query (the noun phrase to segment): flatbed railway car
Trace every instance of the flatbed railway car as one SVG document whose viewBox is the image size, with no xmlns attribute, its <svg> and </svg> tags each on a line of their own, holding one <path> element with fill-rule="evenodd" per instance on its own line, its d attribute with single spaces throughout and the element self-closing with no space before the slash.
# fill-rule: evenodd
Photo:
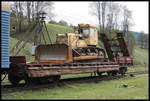
<svg viewBox="0 0 150 101">
<path fill-rule="evenodd" d="M 61 75 L 73 74 L 88 73 L 97 73 L 100 77 L 105 71 L 108 75 L 112 75 L 114 76 L 118 74 L 119 73 L 123 75 L 126 73 L 128 67 L 133 65 L 133 59 L 130 55 L 128 51 L 128 49 L 124 39 L 122 33 L 116 33 L 117 35 L 116 39 L 108 39 L 105 33 L 101 33 L 100 36 L 102 41 L 104 45 L 104 49 L 99 47 L 98 46 L 98 32 L 96 27 L 92 25 L 88 24 L 80 24 L 77 26 L 73 27 L 75 31 L 74 33 L 57 34 L 56 37 L 56 43 L 52 44 L 42 44 L 38 45 L 35 49 L 35 60 L 29 63 L 26 62 L 26 57 L 24 56 L 9 56 L 9 17 L 5 22 L 4 19 L 5 20 L 2 15 L 2 22 L 4 21 L 4 23 L 2 23 L 2 33 L 2 37 L 6 35 L 3 34 L 8 34 L 6 40 L 7 38 L 7 43 L 4 42 L 6 41 L 2 41 L 2 45 L 5 44 L 4 46 L 8 48 L 2 48 L 3 52 L 2 53 L 2 57 L 7 57 L 7 62 L 5 66 L 2 65 L 1 72 L 7 72 L 9 81 L 14 85 L 18 85 L 21 80 L 25 80 L 26 83 L 29 83 L 40 82 L 41 79 L 47 80 L 48 79 L 52 81 L 59 81 Z M 113 52 L 112 47 L 116 46 L 121 51 L 114 51 Z M 117 45 L 115 44 L 110 44 L 110 41 L 115 41 L 113 40 L 117 41 Z M 2 62 L 6 62 L 5 61 L 6 58 L 2 58 Z M 4 24 L 7 22 L 8 24 Z M 3 7 L 4 3 L 2 6 Z"/>
</svg>

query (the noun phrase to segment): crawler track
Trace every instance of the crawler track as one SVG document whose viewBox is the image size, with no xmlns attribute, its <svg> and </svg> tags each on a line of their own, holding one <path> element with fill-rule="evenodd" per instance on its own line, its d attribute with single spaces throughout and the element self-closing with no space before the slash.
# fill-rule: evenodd
<svg viewBox="0 0 150 101">
<path fill-rule="evenodd" d="M 1 86 L 1 89 L 2 93 L 7 92 L 14 92 L 18 91 L 33 90 L 41 90 L 45 88 L 54 88 L 58 86 L 63 86 L 69 84 L 80 83 L 93 82 L 98 83 L 102 81 L 116 80 L 124 77 L 131 74 L 135 75 L 146 74 L 149 72 L 147 71 L 141 71 L 137 72 L 134 72 L 126 73 L 126 75 L 124 76 L 119 75 L 115 76 L 108 76 L 104 75 L 100 77 L 96 76 L 90 77 L 91 76 L 87 77 L 74 78 L 66 79 L 62 79 L 58 82 L 53 82 L 43 83 L 35 85 L 35 84 L 30 85 L 20 84 L 17 86 L 7 85 Z"/>
</svg>

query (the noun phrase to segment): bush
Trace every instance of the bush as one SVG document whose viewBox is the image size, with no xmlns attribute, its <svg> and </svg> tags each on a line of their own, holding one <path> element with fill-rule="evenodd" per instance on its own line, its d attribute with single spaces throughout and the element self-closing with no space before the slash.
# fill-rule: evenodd
<svg viewBox="0 0 150 101">
<path fill-rule="evenodd" d="M 60 20 L 59 23 L 61 25 L 68 26 L 68 23 L 66 21 L 62 20 Z"/>
<path fill-rule="evenodd" d="M 47 23 L 51 24 L 58 24 L 56 21 L 52 20 Z"/>
</svg>

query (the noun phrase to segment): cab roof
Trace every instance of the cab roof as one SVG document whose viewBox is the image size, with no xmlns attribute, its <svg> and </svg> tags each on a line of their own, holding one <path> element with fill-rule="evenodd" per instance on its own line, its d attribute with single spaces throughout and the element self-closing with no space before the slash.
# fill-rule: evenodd
<svg viewBox="0 0 150 101">
<path fill-rule="evenodd" d="M 97 27 L 89 24 L 78 24 L 78 26 L 74 26 L 72 27 L 76 29 L 81 28 L 96 28 L 97 30 Z"/>
</svg>

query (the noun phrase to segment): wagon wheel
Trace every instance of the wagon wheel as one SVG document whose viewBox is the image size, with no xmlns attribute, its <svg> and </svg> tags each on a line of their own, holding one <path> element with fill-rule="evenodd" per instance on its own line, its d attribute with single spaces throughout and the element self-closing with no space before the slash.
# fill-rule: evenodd
<svg viewBox="0 0 150 101">
<path fill-rule="evenodd" d="M 18 85 L 21 80 L 22 79 L 16 76 L 11 72 L 9 72 L 8 75 L 8 79 L 11 83 L 11 84 L 16 86 L 17 85 Z"/>
<path fill-rule="evenodd" d="M 31 77 L 30 79 L 27 74 L 25 78 L 24 81 L 25 79 L 25 84 L 27 84 L 27 85 L 32 83 Z"/>
<path fill-rule="evenodd" d="M 109 76 L 112 76 L 112 72 L 107 72 L 108 77 Z"/>
<path fill-rule="evenodd" d="M 61 76 L 59 75 L 55 76 L 53 76 L 53 82 L 58 82 L 59 81 Z"/>
<path fill-rule="evenodd" d="M 120 67 L 119 71 L 122 76 L 124 76 L 127 70 L 127 67 Z"/>
<path fill-rule="evenodd" d="M 26 73 L 25 69 L 25 65 L 21 64 L 17 64 L 11 63 L 10 66 L 8 73 L 8 80 L 12 83 L 10 84 L 15 85 L 19 84 L 19 82 L 25 78 L 25 73 Z"/>
<path fill-rule="evenodd" d="M 112 76 L 116 76 L 117 75 L 117 71 L 112 71 Z"/>
<path fill-rule="evenodd" d="M 99 77 L 102 76 L 102 72 L 97 71 L 97 73 Z"/>
<path fill-rule="evenodd" d="M 18 65 L 13 63 L 11 63 L 10 66 L 8 73 L 8 79 L 11 83 L 13 85 L 17 85 L 21 80 L 22 79 L 18 76 L 18 72 L 16 71 L 18 67 Z"/>
</svg>

